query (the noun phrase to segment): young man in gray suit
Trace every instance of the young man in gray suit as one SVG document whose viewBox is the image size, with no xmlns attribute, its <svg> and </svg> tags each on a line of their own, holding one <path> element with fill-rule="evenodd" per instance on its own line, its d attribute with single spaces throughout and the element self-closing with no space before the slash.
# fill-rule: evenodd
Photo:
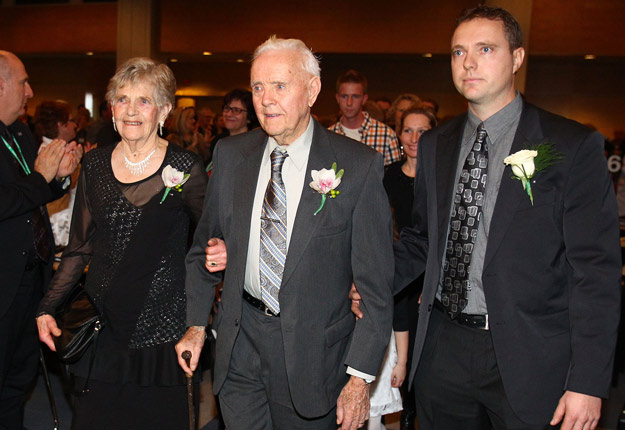
<svg viewBox="0 0 625 430">
<path fill-rule="evenodd" d="M 204 340 L 204 330 L 213 301 L 215 287 L 221 280 L 221 275 L 209 273 L 204 266 L 206 241 L 213 237 L 223 238 L 228 249 L 228 266 L 225 273 L 221 304 L 216 323 L 217 339 L 214 390 L 219 396 L 223 416 L 228 429 L 337 429 L 357 429 L 368 419 L 369 383 L 375 378 L 390 337 L 392 306 L 391 288 L 393 272 L 391 218 L 387 198 L 382 185 L 383 159 L 375 150 L 325 129 L 312 118 L 310 111 L 321 88 L 318 60 L 300 40 L 271 38 L 256 49 L 250 73 L 254 104 L 262 128 L 224 140 L 213 154 L 214 169 L 208 185 L 204 212 L 187 259 L 188 331 L 177 346 L 181 367 L 188 373 L 194 371 Z M 365 317 L 357 322 L 350 311 L 348 293 L 352 281 L 359 283 Z M 193 352 L 190 369 L 180 355 L 185 349 Z"/>
<path fill-rule="evenodd" d="M 563 430 L 595 430 L 600 415 L 601 397 L 608 396 L 619 317 L 621 265 L 618 224 L 614 194 L 604 159 L 602 136 L 577 123 L 542 110 L 526 102 L 514 89 L 515 74 L 525 58 L 519 25 L 509 13 L 499 8 L 478 7 L 460 16 L 452 39 L 451 64 L 455 87 L 468 100 L 468 112 L 423 135 L 419 145 L 412 228 L 405 228 L 396 249 L 395 290 L 401 289 L 425 270 L 425 279 L 411 375 L 415 384 L 420 429 L 543 429 L 560 423 Z"/>
</svg>

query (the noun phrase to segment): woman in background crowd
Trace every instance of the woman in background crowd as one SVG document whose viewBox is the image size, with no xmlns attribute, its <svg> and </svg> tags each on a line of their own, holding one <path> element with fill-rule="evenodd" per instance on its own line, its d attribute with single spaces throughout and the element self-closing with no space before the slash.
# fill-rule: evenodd
<svg viewBox="0 0 625 430">
<path fill-rule="evenodd" d="M 396 98 L 392 104 L 388 112 L 389 125 L 393 126 L 396 133 L 399 137 L 401 130 L 400 124 L 403 113 L 409 109 L 421 107 L 421 99 L 416 95 L 408 93 L 403 93 Z"/>
<path fill-rule="evenodd" d="M 46 146 L 54 139 L 60 139 L 70 142 L 75 138 L 77 126 L 75 122 L 70 119 L 71 109 L 68 103 L 60 101 L 44 101 L 37 106 L 33 122 L 36 136 L 40 144 L 39 150 Z M 47 208 L 54 237 L 56 247 L 61 248 L 67 245 L 78 176 L 81 168 L 77 168 L 71 178 L 71 190 L 59 199 L 47 204 Z"/>
<path fill-rule="evenodd" d="M 232 136 L 243 133 L 258 127 L 259 125 L 253 105 L 252 100 L 252 92 L 242 89 L 234 89 L 224 96 L 223 110 L 222 110 L 225 129 L 223 133 L 215 137 L 212 143 L 213 148 L 220 139 L 228 136 Z"/>
<path fill-rule="evenodd" d="M 405 159 L 387 166 L 384 178 L 384 184 L 393 213 L 394 231 L 397 238 L 404 227 L 410 224 L 412 206 L 414 195 L 413 185 L 417 166 L 417 150 L 420 137 L 426 131 L 436 126 L 436 118 L 431 110 L 419 108 L 405 110 L 399 121 L 399 137 Z M 405 383 L 407 372 L 407 363 L 410 363 L 418 317 L 418 301 L 423 285 L 423 277 L 421 276 L 395 297 L 394 321 L 393 326 L 397 343 L 397 363 L 392 372 L 392 387 L 402 387 L 403 397 L 403 409 L 401 417 L 401 430 L 413 430 L 416 415 L 414 393 Z"/>
<path fill-rule="evenodd" d="M 166 139 L 170 142 L 195 153 L 201 156 L 204 161 L 208 159 L 210 154 L 210 144 L 211 136 L 206 136 L 198 132 L 197 127 L 197 116 L 194 107 L 178 107 L 173 112 L 170 123 L 169 132 Z"/>
</svg>

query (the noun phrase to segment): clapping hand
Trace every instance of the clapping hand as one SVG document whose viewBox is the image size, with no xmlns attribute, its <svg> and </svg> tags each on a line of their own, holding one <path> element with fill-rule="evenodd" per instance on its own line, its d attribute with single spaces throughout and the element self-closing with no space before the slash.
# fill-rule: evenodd
<svg viewBox="0 0 625 430">
<path fill-rule="evenodd" d="M 42 175 L 49 184 L 58 174 L 59 166 L 65 154 L 65 141 L 60 139 L 56 139 L 41 149 L 34 163 L 34 170 Z"/>
<path fill-rule="evenodd" d="M 83 155 L 83 147 L 74 141 L 73 141 L 65 145 L 65 151 L 59 165 L 58 170 L 56 175 L 57 179 L 60 179 L 70 175 L 74 172 L 78 165 Z"/>
</svg>

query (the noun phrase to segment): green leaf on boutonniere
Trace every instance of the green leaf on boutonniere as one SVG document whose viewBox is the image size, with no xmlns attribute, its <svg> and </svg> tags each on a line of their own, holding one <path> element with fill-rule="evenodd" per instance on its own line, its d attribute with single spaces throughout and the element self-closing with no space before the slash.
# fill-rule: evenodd
<svg viewBox="0 0 625 430">
<path fill-rule="evenodd" d="M 554 150 L 553 145 L 549 143 L 543 143 L 538 144 L 530 146 L 529 150 L 534 150 L 538 152 L 538 155 L 534 158 L 535 170 L 538 172 L 543 170 L 553 165 L 563 157 L 563 154 Z"/>
</svg>

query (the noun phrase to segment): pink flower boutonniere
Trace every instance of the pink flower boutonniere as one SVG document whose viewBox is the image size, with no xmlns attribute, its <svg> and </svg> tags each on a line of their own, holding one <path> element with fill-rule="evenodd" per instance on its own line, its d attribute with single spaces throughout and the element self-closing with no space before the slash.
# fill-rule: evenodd
<svg viewBox="0 0 625 430">
<path fill-rule="evenodd" d="M 313 181 L 308 185 L 322 195 L 321 203 L 314 215 L 316 215 L 323 209 L 328 195 L 332 198 L 334 198 L 341 193 L 335 189 L 341 184 L 341 179 L 344 173 L 343 169 L 337 172 L 337 166 L 336 162 L 332 164 L 331 169 L 312 170 L 311 174 Z"/>
<path fill-rule="evenodd" d="M 167 165 L 162 172 L 162 179 L 166 188 L 160 203 L 161 204 L 163 203 L 171 190 L 171 188 L 181 193 L 182 189 L 182 185 L 190 178 L 190 174 L 186 174 L 175 169 L 171 165 Z"/>
</svg>

